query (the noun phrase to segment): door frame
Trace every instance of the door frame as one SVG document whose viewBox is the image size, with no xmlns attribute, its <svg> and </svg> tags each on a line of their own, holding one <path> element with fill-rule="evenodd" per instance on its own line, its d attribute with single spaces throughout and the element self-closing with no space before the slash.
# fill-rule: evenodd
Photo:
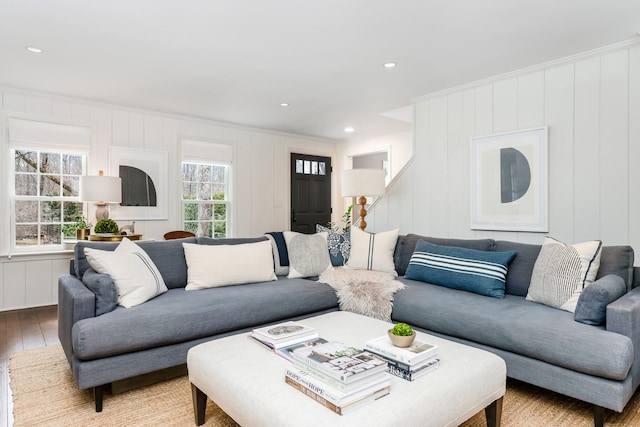
<svg viewBox="0 0 640 427">
<path fill-rule="evenodd" d="M 287 170 L 286 200 L 285 205 L 287 216 L 287 230 L 291 230 L 291 155 L 295 153 L 303 155 L 318 156 L 327 157 L 331 159 L 332 168 L 331 175 L 331 204 L 332 212 L 331 221 L 335 221 L 336 210 L 335 208 L 337 199 L 340 195 L 340 193 L 337 189 L 337 175 L 335 170 L 336 166 L 336 154 L 320 150 L 312 150 L 302 147 L 293 147 L 289 146 L 287 150 L 287 161 L 289 166 Z"/>
</svg>

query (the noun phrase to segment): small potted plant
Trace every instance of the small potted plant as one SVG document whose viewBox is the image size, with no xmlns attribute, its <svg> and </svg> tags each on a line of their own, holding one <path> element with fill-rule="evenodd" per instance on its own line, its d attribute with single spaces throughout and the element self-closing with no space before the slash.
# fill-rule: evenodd
<svg viewBox="0 0 640 427">
<path fill-rule="evenodd" d="M 392 328 L 388 330 L 388 335 L 393 344 L 397 347 L 403 348 L 408 347 L 412 344 L 416 336 L 416 332 L 412 328 L 412 327 L 405 323 L 398 323 Z"/>
<path fill-rule="evenodd" d="M 91 230 L 92 224 L 85 217 L 81 216 L 77 217 L 75 223 L 65 224 L 63 227 L 63 232 L 64 236 L 72 237 L 75 233 L 76 240 L 87 240 Z"/>
<path fill-rule="evenodd" d="M 115 221 L 111 219 L 103 219 L 98 221 L 94 228 L 94 232 L 97 234 L 119 234 L 119 227 Z"/>
</svg>

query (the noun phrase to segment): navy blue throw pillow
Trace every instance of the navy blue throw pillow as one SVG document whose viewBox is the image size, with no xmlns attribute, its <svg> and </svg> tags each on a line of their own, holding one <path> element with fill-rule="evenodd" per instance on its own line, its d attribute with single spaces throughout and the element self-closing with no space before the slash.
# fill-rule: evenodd
<svg viewBox="0 0 640 427">
<path fill-rule="evenodd" d="M 508 265 L 516 255 L 516 251 L 497 252 L 489 251 L 481 251 L 463 248 L 437 245 L 420 240 L 417 244 L 405 274 L 406 278 L 420 281 L 497 298 L 504 298 L 506 277 Z"/>
</svg>

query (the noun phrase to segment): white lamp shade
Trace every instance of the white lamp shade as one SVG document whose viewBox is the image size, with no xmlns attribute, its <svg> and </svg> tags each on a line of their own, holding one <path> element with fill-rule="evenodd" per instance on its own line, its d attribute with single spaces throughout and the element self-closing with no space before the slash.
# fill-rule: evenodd
<svg viewBox="0 0 640 427">
<path fill-rule="evenodd" d="M 121 203 L 122 199 L 121 177 L 101 176 L 81 176 L 80 179 L 79 189 L 80 201 L 85 202 L 92 202 L 100 204 L 115 203 L 113 204 Z"/>
<path fill-rule="evenodd" d="M 381 169 L 352 169 L 348 170 L 344 170 L 342 174 L 342 197 L 379 196 L 385 194 L 385 183 L 386 171 Z"/>
</svg>

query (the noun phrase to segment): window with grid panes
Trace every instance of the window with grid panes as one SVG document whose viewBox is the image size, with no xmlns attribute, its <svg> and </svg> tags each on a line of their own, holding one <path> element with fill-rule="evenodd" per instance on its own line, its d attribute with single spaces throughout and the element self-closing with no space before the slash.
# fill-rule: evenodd
<svg viewBox="0 0 640 427">
<path fill-rule="evenodd" d="M 182 191 L 183 225 L 184 230 L 191 231 L 198 236 L 217 238 L 228 237 L 230 210 L 231 206 L 229 200 L 229 165 L 224 165 L 184 161 L 182 165 Z"/>
</svg>

